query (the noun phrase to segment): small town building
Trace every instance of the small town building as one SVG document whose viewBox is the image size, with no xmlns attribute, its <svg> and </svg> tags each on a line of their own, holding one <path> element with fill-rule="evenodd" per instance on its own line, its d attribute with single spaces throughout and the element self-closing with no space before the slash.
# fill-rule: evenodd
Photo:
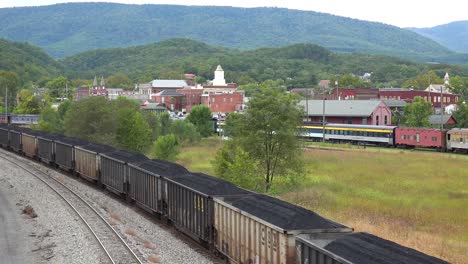
<svg viewBox="0 0 468 264">
<path fill-rule="evenodd" d="M 409 103 L 413 102 L 414 98 L 418 96 L 423 98 L 426 101 L 431 102 L 433 108 L 440 109 L 441 105 L 441 100 L 444 106 L 452 104 L 458 102 L 460 96 L 456 94 L 448 93 L 443 92 L 441 98 L 440 90 L 436 92 L 431 91 L 428 86 L 428 91 L 408 89 L 404 88 L 384 88 L 379 90 L 381 100 L 403 100 Z"/>
<path fill-rule="evenodd" d="M 152 94 L 155 94 L 160 92 L 164 90 L 170 90 L 185 89 L 183 88 L 189 87 L 189 85 L 186 80 L 153 80 L 151 83 L 152 90 Z"/>
<path fill-rule="evenodd" d="M 352 124 L 377 125 L 391 125 L 392 122 L 391 117 L 391 110 L 384 102 L 377 100 L 304 100 L 299 103 L 304 108 L 306 115 L 305 122 L 316 123 L 322 123 L 323 117 L 325 117 L 325 123 Z"/>
<path fill-rule="evenodd" d="M 203 93 L 201 97 L 202 104 L 207 106 L 210 108 L 211 112 L 215 113 L 219 112 L 224 113 L 234 112 L 243 110 L 244 95 L 244 91 L 236 91 L 234 92 L 210 93 Z"/>
<path fill-rule="evenodd" d="M 164 106 L 168 109 L 172 111 L 181 111 L 184 107 L 185 95 L 177 92 L 176 90 L 172 89 L 170 90 L 164 90 L 152 95 L 152 100 Z"/>
<path fill-rule="evenodd" d="M 430 115 L 429 118 L 429 123 L 431 127 L 436 128 L 440 128 L 442 123 L 444 126 L 444 128 L 450 128 L 454 127 L 457 123 L 457 122 L 453 116 L 449 114 L 448 115 L 446 114 L 442 115 L 438 114 L 439 115 Z"/>
<path fill-rule="evenodd" d="M 201 103 L 201 96 L 203 92 L 203 89 L 186 88 L 182 89 L 175 90 L 178 91 L 176 92 L 185 96 L 184 104 L 183 108 L 184 108 L 186 112 L 191 112 L 193 106 L 202 104 Z"/>
</svg>

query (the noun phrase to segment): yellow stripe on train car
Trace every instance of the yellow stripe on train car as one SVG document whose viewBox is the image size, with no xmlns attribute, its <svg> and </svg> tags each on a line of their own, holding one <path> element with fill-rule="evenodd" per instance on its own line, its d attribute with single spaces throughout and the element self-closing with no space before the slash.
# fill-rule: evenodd
<svg viewBox="0 0 468 264">
<path fill-rule="evenodd" d="M 326 130 L 334 130 L 353 131 L 370 132 L 389 133 L 389 134 L 393 133 L 393 130 L 372 129 L 368 129 L 364 128 L 363 129 L 357 128 L 347 128 L 329 127 L 325 127 Z M 322 129 L 324 128 L 321 126 L 303 126 L 302 128 Z"/>
</svg>

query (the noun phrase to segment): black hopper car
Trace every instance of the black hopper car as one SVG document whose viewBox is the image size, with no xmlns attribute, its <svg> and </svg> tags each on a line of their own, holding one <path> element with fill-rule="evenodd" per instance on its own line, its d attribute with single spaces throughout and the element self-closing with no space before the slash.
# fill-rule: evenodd
<svg viewBox="0 0 468 264">
<path fill-rule="evenodd" d="M 75 174 L 99 185 L 123 197 L 160 219 L 164 219 L 170 223 L 178 230 L 223 258 L 226 262 L 244 264 L 250 263 L 281 264 L 293 263 L 302 264 L 341 263 L 345 264 L 356 263 L 446 263 L 446 262 L 369 234 L 353 233 L 351 228 L 325 218 L 309 210 L 266 195 L 255 193 L 238 187 L 227 181 L 204 174 L 191 172 L 177 164 L 160 160 L 152 160 L 139 153 L 116 149 L 109 146 L 90 143 L 79 139 L 36 131 L 26 128 L 0 124 L 0 147 Z"/>
</svg>

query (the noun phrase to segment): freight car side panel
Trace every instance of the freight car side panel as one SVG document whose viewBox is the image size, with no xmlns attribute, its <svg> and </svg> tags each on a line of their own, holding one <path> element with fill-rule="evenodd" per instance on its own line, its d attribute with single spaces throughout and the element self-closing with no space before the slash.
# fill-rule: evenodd
<svg viewBox="0 0 468 264">
<path fill-rule="evenodd" d="M 448 131 L 447 136 L 447 148 L 450 150 L 455 150 L 455 149 L 468 151 L 468 129 L 453 129 Z"/>
<path fill-rule="evenodd" d="M 163 214 L 163 210 L 164 204 L 160 177 L 133 165 L 128 165 L 129 185 L 129 197 L 135 201 L 138 206 L 150 212 L 154 212 L 159 214 Z"/>
<path fill-rule="evenodd" d="M 296 264 L 354 264 L 322 248 L 313 245 L 309 243 L 305 240 L 299 237 L 298 237 L 296 241 Z"/>
<path fill-rule="evenodd" d="M 22 149 L 22 137 L 20 133 L 21 132 L 10 130 L 9 137 L 9 144 L 10 148 L 19 153 Z"/>
<path fill-rule="evenodd" d="M 167 190 L 168 217 L 178 229 L 195 239 L 204 242 L 210 242 L 211 225 L 213 208 L 209 201 L 208 197 L 176 183 L 166 179 Z"/>
<path fill-rule="evenodd" d="M 99 165 L 100 161 L 99 156 L 94 152 L 89 152 L 85 150 L 79 148 L 75 148 L 75 169 L 77 173 L 86 178 L 97 181 L 99 178 Z"/>
<path fill-rule="evenodd" d="M 38 147 L 37 154 L 41 161 L 45 163 L 49 163 L 54 161 L 54 151 L 53 144 L 52 140 L 40 138 L 37 138 L 37 145 Z"/>
<path fill-rule="evenodd" d="M 234 263 L 262 263 L 279 264 L 294 263 L 295 255 L 295 243 L 293 234 L 287 234 L 271 226 L 266 225 L 258 221 L 253 218 L 242 214 L 236 210 L 221 203 L 215 199 L 214 210 L 215 220 L 214 218 L 215 234 L 215 247 L 226 256 Z"/>
<path fill-rule="evenodd" d="M 27 157 L 34 158 L 36 155 L 37 146 L 36 144 L 37 140 L 35 136 L 28 135 L 23 133 L 22 136 L 22 150 Z"/>
<path fill-rule="evenodd" d="M 119 194 L 123 194 L 126 192 L 127 172 L 127 166 L 122 162 L 114 160 L 104 156 L 101 156 L 101 182 L 109 189 L 114 192 Z"/>
<path fill-rule="evenodd" d="M 7 128 L 0 127 L 0 146 L 5 147 L 9 146 L 9 132 Z"/>
<path fill-rule="evenodd" d="M 56 154 L 55 158 L 55 162 L 58 166 L 62 168 L 62 169 L 71 170 L 73 169 L 74 154 L 73 147 L 70 145 L 64 144 L 59 142 L 55 142 L 55 152 Z"/>
</svg>

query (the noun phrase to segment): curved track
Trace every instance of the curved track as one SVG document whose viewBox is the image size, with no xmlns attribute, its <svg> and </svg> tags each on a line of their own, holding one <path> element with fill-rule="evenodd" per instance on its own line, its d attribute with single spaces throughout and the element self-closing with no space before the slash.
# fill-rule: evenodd
<svg viewBox="0 0 468 264">
<path fill-rule="evenodd" d="M 40 180 L 49 187 L 63 199 L 76 213 L 92 233 L 106 254 L 110 262 L 114 264 L 120 264 L 134 263 L 141 264 L 141 261 L 130 248 L 128 245 L 116 231 L 92 206 L 76 193 L 63 184 L 41 171 L 35 168 L 29 169 L 22 165 L 23 161 L 22 161 L 7 151 L 1 150 L 3 154 L 0 158 L 9 162 Z M 8 154 L 8 159 L 3 155 Z"/>
</svg>

